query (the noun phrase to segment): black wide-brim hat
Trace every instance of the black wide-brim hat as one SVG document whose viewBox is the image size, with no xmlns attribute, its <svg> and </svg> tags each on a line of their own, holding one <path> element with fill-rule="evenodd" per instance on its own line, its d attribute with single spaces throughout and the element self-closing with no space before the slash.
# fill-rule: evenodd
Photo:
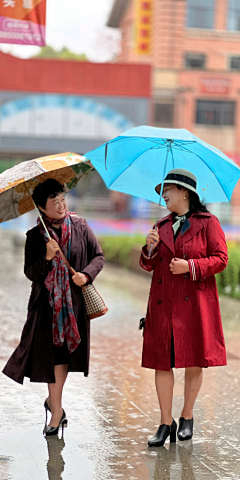
<svg viewBox="0 0 240 480">
<path fill-rule="evenodd" d="M 196 189 L 197 185 L 197 179 L 193 173 L 187 170 L 183 169 L 172 169 L 174 170 L 170 170 L 164 180 L 164 185 L 167 184 L 174 184 L 179 185 L 191 191 L 193 191 L 199 198 L 199 196 Z M 155 191 L 160 195 L 161 188 L 162 182 L 155 187 Z"/>
</svg>

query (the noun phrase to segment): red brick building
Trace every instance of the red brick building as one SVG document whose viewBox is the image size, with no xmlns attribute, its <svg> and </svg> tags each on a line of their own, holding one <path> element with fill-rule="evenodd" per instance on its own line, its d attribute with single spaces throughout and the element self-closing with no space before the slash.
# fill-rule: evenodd
<svg viewBox="0 0 240 480">
<path fill-rule="evenodd" d="M 233 157 L 239 164 L 240 140 L 240 0 L 115 0 L 108 21 L 108 26 L 122 28 L 122 47 L 118 62 L 147 63 L 152 64 L 152 93 L 153 101 L 152 124 L 165 127 L 186 128 L 199 137 Z"/>
</svg>

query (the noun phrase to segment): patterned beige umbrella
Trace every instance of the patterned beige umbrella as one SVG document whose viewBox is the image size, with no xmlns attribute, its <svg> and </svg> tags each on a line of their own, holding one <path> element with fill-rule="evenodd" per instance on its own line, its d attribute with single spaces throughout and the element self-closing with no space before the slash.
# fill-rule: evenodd
<svg viewBox="0 0 240 480">
<path fill-rule="evenodd" d="M 49 178 L 53 178 L 64 184 L 67 192 L 75 187 L 78 181 L 89 173 L 94 168 L 86 158 L 80 155 L 73 153 L 62 153 L 23 162 L 3 172 L 0 176 L 0 223 L 17 217 L 35 208 L 33 201 L 31 196 L 35 187 Z"/>
</svg>

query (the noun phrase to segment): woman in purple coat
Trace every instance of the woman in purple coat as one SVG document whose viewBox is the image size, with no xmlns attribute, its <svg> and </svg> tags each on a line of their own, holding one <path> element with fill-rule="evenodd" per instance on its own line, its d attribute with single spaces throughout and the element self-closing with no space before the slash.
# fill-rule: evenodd
<svg viewBox="0 0 240 480">
<path fill-rule="evenodd" d="M 92 231 L 85 220 L 67 211 L 64 193 L 64 186 L 54 179 L 49 179 L 36 187 L 33 194 L 33 200 L 43 214 L 44 220 L 50 234 L 51 241 L 47 236 L 39 218 L 37 226 L 27 232 L 24 272 L 28 279 L 32 281 L 32 288 L 28 306 L 28 313 L 27 320 L 24 326 L 20 343 L 8 361 L 2 372 L 17 382 L 22 384 L 25 377 L 29 377 L 31 382 L 47 382 L 49 394 L 44 403 L 46 414 L 46 424 L 44 432 L 47 436 L 58 434 L 59 427 L 67 424 L 66 415 L 61 404 L 63 387 L 69 371 L 82 372 L 87 376 L 89 367 L 90 339 L 90 323 L 86 314 L 81 286 L 92 282 L 103 267 L 104 261 L 103 253 Z M 59 254 L 59 246 L 70 264 L 77 273 L 71 276 L 66 265 L 62 260 Z M 51 420 L 47 427 L 47 411 L 51 412 Z"/>
<path fill-rule="evenodd" d="M 172 442 L 176 441 L 176 423 L 172 418 L 172 404 L 174 380 L 173 368 L 185 368 L 184 403 L 179 422 L 178 439 L 182 441 L 192 438 L 193 432 L 193 407 L 202 383 L 203 368 L 227 364 L 216 283 L 214 275 L 220 272 L 226 267 L 228 259 L 227 250 L 224 234 L 216 217 L 212 215 L 200 201 L 196 189 L 197 179 L 191 172 L 181 169 L 174 169 L 169 172 L 164 181 L 163 197 L 171 214 L 159 221 L 156 228 L 147 235 L 147 244 L 143 248 L 140 261 L 141 267 L 148 271 L 153 271 L 153 275 L 144 332 L 142 367 L 155 369 L 155 383 L 161 411 L 161 422 L 156 434 L 148 441 L 149 446 L 162 446 L 169 435 Z M 157 185 L 156 190 L 159 194 L 161 185 Z"/>
</svg>

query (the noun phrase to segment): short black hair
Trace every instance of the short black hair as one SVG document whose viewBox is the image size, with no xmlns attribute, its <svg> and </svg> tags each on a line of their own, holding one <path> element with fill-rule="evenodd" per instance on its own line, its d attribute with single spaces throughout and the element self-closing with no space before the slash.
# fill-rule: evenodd
<svg viewBox="0 0 240 480">
<path fill-rule="evenodd" d="M 65 187 L 61 183 L 54 179 L 50 178 L 43 182 L 44 183 L 39 183 L 35 188 L 32 195 L 33 200 L 37 207 L 41 206 L 44 210 L 45 209 L 48 197 L 49 198 L 54 198 L 58 195 L 65 192 Z"/>
<path fill-rule="evenodd" d="M 197 194 L 194 192 L 182 186 L 178 185 L 176 185 L 179 190 L 184 189 L 188 190 L 189 194 L 189 210 L 191 213 L 204 212 L 209 212 L 206 207 L 200 200 Z"/>
</svg>

